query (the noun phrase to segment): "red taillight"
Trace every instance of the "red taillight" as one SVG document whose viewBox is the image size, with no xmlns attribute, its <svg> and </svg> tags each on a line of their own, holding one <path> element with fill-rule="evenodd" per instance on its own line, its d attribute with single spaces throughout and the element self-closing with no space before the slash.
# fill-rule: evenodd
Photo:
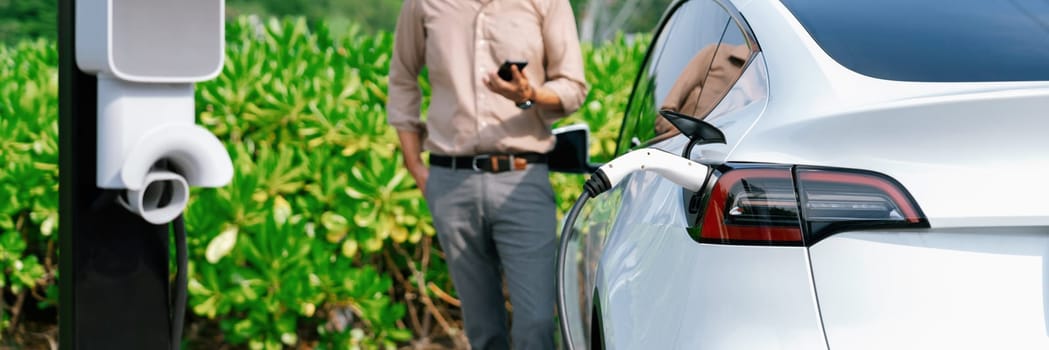
<svg viewBox="0 0 1049 350">
<path fill-rule="evenodd" d="M 835 233 L 848 230 L 860 230 L 876 228 L 917 228 L 928 227 L 928 223 L 920 209 L 909 194 L 899 183 L 885 175 L 851 170 L 809 168 L 799 167 L 796 171 L 802 213 L 806 227 L 808 245 Z"/>
<path fill-rule="evenodd" d="M 737 169 L 723 173 L 712 189 L 702 223 L 700 234 L 701 241 L 711 243 L 741 244 L 800 245 L 803 241 L 798 205 L 790 168 L 778 169 Z"/>
<path fill-rule="evenodd" d="M 835 232 L 874 228 L 927 227 L 927 223 L 912 199 L 900 185 L 884 175 L 850 170 L 799 167 L 794 171 L 786 167 L 748 167 L 724 170 L 709 193 L 707 203 L 696 238 L 705 243 L 768 245 L 796 245 L 811 244 Z"/>
</svg>

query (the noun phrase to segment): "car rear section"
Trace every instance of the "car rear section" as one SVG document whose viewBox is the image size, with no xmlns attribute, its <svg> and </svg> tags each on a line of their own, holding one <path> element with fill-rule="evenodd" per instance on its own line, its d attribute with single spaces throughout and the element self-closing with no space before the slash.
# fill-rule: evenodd
<svg viewBox="0 0 1049 350">
<path fill-rule="evenodd" d="M 739 163 L 727 162 L 711 191 L 698 239 L 708 244 L 791 245 L 806 247 L 813 291 L 829 349 L 1049 349 L 1049 203 L 1045 199 L 1049 194 L 1049 89 L 1025 87 L 909 99 L 819 116 L 794 117 L 791 123 L 777 124 L 775 115 L 766 116 L 770 126 L 755 128 L 729 158 L 762 161 Z"/>
<path fill-rule="evenodd" d="M 784 229 L 797 216 L 811 273 L 812 290 L 828 349 L 1049 349 L 1049 200 L 1049 61 L 1049 39 L 1043 27 L 1049 17 L 1049 3 L 1030 1 L 991 2 L 782 0 L 769 2 L 756 0 L 743 11 L 763 47 L 769 71 L 770 91 L 768 107 L 754 128 L 736 142 L 723 164 L 746 163 L 748 167 L 728 168 L 726 174 L 748 169 L 787 167 L 796 197 L 790 198 L 785 174 L 750 173 L 730 178 L 760 177 L 766 186 L 744 186 L 738 203 L 760 204 L 749 213 L 770 213 L 756 221 L 776 228 L 774 239 L 798 236 Z M 749 220 L 745 205 L 734 220 L 731 201 L 726 201 L 722 224 Z M 797 215 L 776 207 L 795 200 Z"/>
</svg>

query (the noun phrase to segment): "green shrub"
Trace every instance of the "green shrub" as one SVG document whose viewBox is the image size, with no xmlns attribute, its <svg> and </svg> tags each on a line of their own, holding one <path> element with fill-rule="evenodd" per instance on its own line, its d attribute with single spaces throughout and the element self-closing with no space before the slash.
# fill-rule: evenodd
<svg viewBox="0 0 1049 350">
<path fill-rule="evenodd" d="M 196 87 L 198 120 L 224 142 L 235 164 L 233 183 L 218 189 L 195 189 L 186 213 L 190 262 L 189 303 L 196 329 L 210 329 L 215 338 L 187 336 L 190 347 L 204 347 L 218 341 L 256 349 L 275 349 L 299 346 L 322 348 L 392 348 L 404 343 L 456 336 L 461 327 L 454 294 L 424 200 L 402 165 L 394 131 L 385 122 L 386 77 L 392 45 L 391 34 L 362 35 L 353 28 L 349 35 L 332 36 L 326 26 L 307 27 L 305 20 L 265 20 L 245 16 L 227 24 L 227 57 L 222 75 Z M 53 42 L 38 41 L 0 48 L 0 269 L 4 270 L 0 291 L 39 301 L 37 307 L 55 308 L 57 197 L 57 56 Z M 594 160 L 608 160 L 613 150 L 623 108 L 647 39 L 630 42 L 622 37 L 596 48 L 584 47 L 591 96 L 582 109 L 558 125 L 586 121 L 592 126 Z M 563 212 L 580 191 L 581 176 L 556 174 L 552 177 Z M 23 305 L 3 305 L 0 336 L 12 334 L 13 316 Z"/>
<path fill-rule="evenodd" d="M 23 42 L 13 47 L 0 46 L 0 269 L 4 273 L 0 277 L 0 331 L 16 325 L 23 306 L 34 298 L 53 307 L 53 301 L 57 299 L 54 286 L 54 274 L 58 268 L 55 254 L 58 218 L 57 51 L 51 42 L 39 41 Z M 6 306 L 7 295 L 14 295 L 15 304 Z M 4 340 L 6 332 L 0 332 L 0 340 Z"/>
</svg>

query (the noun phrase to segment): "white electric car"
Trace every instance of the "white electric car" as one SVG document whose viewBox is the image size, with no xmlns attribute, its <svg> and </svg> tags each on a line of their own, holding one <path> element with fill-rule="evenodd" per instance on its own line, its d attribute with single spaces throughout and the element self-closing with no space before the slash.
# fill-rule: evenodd
<svg viewBox="0 0 1049 350">
<path fill-rule="evenodd" d="M 565 295 L 561 318 L 573 349 L 1049 349 L 1049 2 L 1039 0 L 689 0 L 673 4 L 657 29 L 624 116 L 617 154 L 645 148 L 661 149 L 699 163 L 693 174 L 706 184 L 694 193 L 654 172 L 639 169 L 585 204 L 571 227 L 559 291 Z M 660 121 L 667 110 L 704 120 L 724 134 L 722 142 L 694 142 Z"/>
</svg>

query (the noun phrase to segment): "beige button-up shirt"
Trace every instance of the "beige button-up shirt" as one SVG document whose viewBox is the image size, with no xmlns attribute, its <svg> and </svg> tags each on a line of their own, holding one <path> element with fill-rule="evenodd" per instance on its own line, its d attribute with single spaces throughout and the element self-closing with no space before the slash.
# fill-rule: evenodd
<svg viewBox="0 0 1049 350">
<path fill-rule="evenodd" d="M 399 130 L 415 131 L 425 134 L 423 149 L 442 155 L 472 155 L 494 153 L 546 152 L 554 146 L 550 127 L 553 122 L 577 110 L 585 99 L 587 91 L 574 16 L 567 0 L 405 0 L 398 21 L 389 76 L 387 110 L 389 123 Z M 524 72 L 531 84 L 547 88 L 559 96 L 564 111 L 557 113 L 534 108 L 521 110 L 511 101 L 487 88 L 481 79 L 497 69 L 504 60 L 528 60 Z M 425 123 L 420 118 L 421 93 L 417 78 L 426 65 L 432 93 Z"/>
</svg>

